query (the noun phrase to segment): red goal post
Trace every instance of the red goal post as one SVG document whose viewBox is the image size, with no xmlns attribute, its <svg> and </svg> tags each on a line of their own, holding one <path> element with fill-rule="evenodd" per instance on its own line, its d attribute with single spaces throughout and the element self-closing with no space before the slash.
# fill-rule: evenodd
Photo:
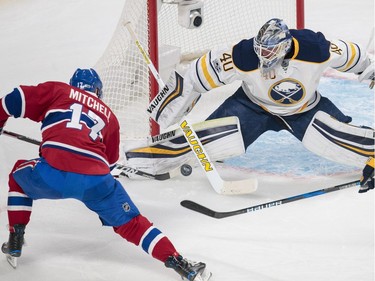
<svg viewBox="0 0 375 281">
<path fill-rule="evenodd" d="M 284 19 L 290 28 L 304 28 L 304 0 L 158 0 L 127 0 L 124 5 L 123 11 L 117 27 L 107 48 L 95 66 L 103 81 L 104 89 L 104 99 L 117 115 L 120 121 L 123 141 L 140 139 L 159 133 L 157 124 L 151 122 L 146 110 L 149 102 L 158 91 L 158 84 L 150 73 L 138 49 L 124 25 L 127 20 L 131 22 L 140 43 L 148 53 L 153 63 L 158 70 L 163 80 L 166 81 L 170 72 L 183 62 L 190 61 L 210 49 L 224 44 L 235 43 L 245 38 L 253 37 L 264 23 L 271 18 L 277 17 Z M 202 24 L 199 28 L 188 29 L 179 24 L 179 19 L 184 18 L 185 14 L 177 2 L 187 4 L 199 2 L 204 3 L 201 10 Z"/>
</svg>

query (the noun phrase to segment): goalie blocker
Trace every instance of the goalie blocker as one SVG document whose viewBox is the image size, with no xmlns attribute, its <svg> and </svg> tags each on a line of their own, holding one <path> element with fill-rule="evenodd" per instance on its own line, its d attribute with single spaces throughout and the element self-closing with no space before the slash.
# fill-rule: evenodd
<svg viewBox="0 0 375 281">
<path fill-rule="evenodd" d="M 183 134 L 182 130 L 177 129 L 154 136 L 148 137 L 140 147 L 131 147 L 131 142 L 125 143 L 123 148 L 125 153 L 126 161 L 126 165 L 131 167 L 154 175 L 168 172 L 180 167 L 184 164 L 197 165 L 196 157 L 193 153 L 199 153 L 199 151 L 192 151 Z M 238 117 L 225 117 L 201 122 L 192 125 L 212 161 L 217 161 L 222 160 L 240 155 L 244 153 L 245 149 L 239 124 Z M 134 174 L 133 178 L 144 178 Z M 204 161 L 204 154 L 198 157 Z"/>
<path fill-rule="evenodd" d="M 154 98 L 150 103 L 147 110 L 151 118 L 159 124 L 161 128 L 165 129 L 172 125 L 176 124 L 178 122 L 192 110 L 200 98 L 201 94 L 193 90 L 193 86 L 190 82 L 189 77 L 183 78 L 178 72 L 174 71 L 171 74 L 166 84 L 163 88 Z"/>
</svg>

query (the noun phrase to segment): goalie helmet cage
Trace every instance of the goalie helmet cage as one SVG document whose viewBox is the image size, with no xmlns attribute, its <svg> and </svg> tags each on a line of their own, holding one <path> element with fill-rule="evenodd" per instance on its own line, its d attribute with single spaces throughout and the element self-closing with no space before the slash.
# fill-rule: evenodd
<svg viewBox="0 0 375 281">
<path fill-rule="evenodd" d="M 156 123 L 150 120 L 147 110 L 150 100 L 157 94 L 159 87 L 149 70 L 137 47 L 131 37 L 124 23 L 130 21 L 138 38 L 139 42 L 148 54 L 164 81 L 168 78 L 170 72 L 181 62 L 195 59 L 210 49 L 228 43 L 233 44 L 243 39 L 255 36 L 261 26 L 268 20 L 275 17 L 283 19 L 288 24 L 289 28 L 304 28 L 304 0 L 203 0 L 203 25 L 195 29 L 187 29 L 178 24 L 178 4 L 172 2 L 182 2 L 179 0 L 126 0 L 124 6 L 122 14 L 113 36 L 106 50 L 95 66 L 103 82 L 104 100 L 117 115 L 121 126 L 121 140 L 141 140 L 148 136 L 157 134 L 159 129 Z"/>
</svg>

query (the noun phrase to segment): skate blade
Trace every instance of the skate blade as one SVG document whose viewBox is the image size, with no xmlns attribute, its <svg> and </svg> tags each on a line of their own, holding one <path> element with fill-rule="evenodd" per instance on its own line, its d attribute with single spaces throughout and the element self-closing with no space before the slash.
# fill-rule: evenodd
<svg viewBox="0 0 375 281">
<path fill-rule="evenodd" d="M 197 277 L 193 280 L 196 281 L 206 281 L 210 280 L 211 276 L 212 278 L 212 273 L 209 271 L 205 269 L 204 271 L 199 274 L 201 275 L 195 276 Z"/>
<path fill-rule="evenodd" d="M 10 265 L 15 269 L 17 268 L 17 257 L 13 257 L 13 256 L 7 254 L 6 257 L 7 260 Z"/>
</svg>

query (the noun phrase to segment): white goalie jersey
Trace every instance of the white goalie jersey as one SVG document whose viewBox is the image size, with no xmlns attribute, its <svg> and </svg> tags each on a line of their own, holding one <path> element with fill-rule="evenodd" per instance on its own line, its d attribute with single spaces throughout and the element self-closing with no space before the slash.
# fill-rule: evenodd
<svg viewBox="0 0 375 281">
<path fill-rule="evenodd" d="M 286 57 L 282 65 L 276 72 L 274 77 L 266 79 L 262 76 L 258 67 L 259 60 L 253 48 L 253 38 L 244 40 L 235 45 L 213 50 L 196 60 L 190 67 L 186 74 L 186 81 L 192 83 L 195 91 L 202 93 L 223 85 L 239 80 L 243 81 L 243 88 L 249 99 L 271 113 L 282 116 L 297 114 L 309 110 L 319 102 L 320 96 L 317 90 L 318 84 L 324 70 L 330 67 L 342 72 L 361 73 L 372 61 L 358 44 L 338 40 L 328 41 L 322 33 L 306 30 L 290 30 L 293 39 L 292 50 Z"/>
<path fill-rule="evenodd" d="M 317 90 L 322 73 L 329 67 L 342 72 L 361 73 L 373 62 L 359 45 L 341 40 L 328 41 L 322 33 L 306 30 L 290 30 L 293 42 L 292 47 L 280 66 L 270 75 L 264 76 L 259 69 L 259 59 L 254 50 L 253 39 L 245 39 L 235 45 L 212 50 L 190 64 L 183 77 L 175 72 L 161 93 L 157 103 L 153 104 L 151 117 L 165 128 L 179 121 L 194 105 L 200 94 L 221 86 L 240 80 L 246 96 L 253 102 L 271 114 L 285 117 L 309 111 L 319 103 L 321 96 Z M 336 132 L 339 140 L 345 142 L 349 141 L 351 149 L 339 147 L 324 136 L 309 127 L 303 140 L 304 146 L 315 153 L 334 161 L 348 163 L 359 167 L 363 166 L 366 156 L 373 155 L 373 129 L 358 128 L 353 129 L 347 124 L 342 124 L 338 121 L 332 121 L 330 117 L 321 114 L 314 117 L 315 122 L 322 122 Z M 150 143 L 143 147 L 131 150 L 125 150 L 129 166 L 152 173 L 165 172 L 177 167 L 191 159 L 191 154 L 180 154 L 176 152 L 189 150 L 184 142 L 177 141 L 180 147 L 176 147 L 175 138 L 172 143 L 167 142 L 159 143 Z M 214 150 L 210 144 L 206 149 L 210 155 L 221 150 L 229 142 L 233 146 L 240 148 L 248 141 L 240 134 L 235 134 L 236 143 L 232 141 L 222 143 L 216 138 Z M 346 136 L 356 136 L 361 141 L 341 140 L 342 132 Z M 224 156 L 220 155 L 220 160 L 235 156 L 237 152 L 244 151 L 242 147 L 240 150 Z M 325 152 L 332 151 L 332 155 Z M 207 137 L 211 134 L 198 137 Z M 213 156 L 213 161 L 218 160 Z M 242 136 L 242 142 L 238 137 Z M 168 150 L 164 150 L 167 144 Z M 242 127 L 237 123 L 238 128 Z"/>
</svg>

